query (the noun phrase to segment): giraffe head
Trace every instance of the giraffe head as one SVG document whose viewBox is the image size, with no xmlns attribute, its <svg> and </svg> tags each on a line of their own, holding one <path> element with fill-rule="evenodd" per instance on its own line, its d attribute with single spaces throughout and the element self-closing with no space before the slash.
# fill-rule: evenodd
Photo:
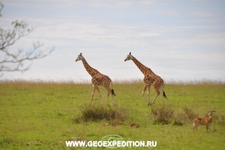
<svg viewBox="0 0 225 150">
<path fill-rule="evenodd" d="M 131 56 L 131 51 L 127 56 L 125 60 L 124 61 L 132 60 L 133 58 L 132 54 Z"/>
<path fill-rule="evenodd" d="M 82 53 L 80 53 L 75 61 L 77 62 L 77 61 L 85 59 L 84 58 L 82 55 Z"/>
</svg>

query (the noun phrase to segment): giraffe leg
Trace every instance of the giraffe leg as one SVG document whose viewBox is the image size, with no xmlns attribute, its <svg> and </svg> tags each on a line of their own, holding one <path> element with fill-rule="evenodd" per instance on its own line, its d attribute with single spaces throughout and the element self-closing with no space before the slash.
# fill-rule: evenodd
<svg viewBox="0 0 225 150">
<path fill-rule="evenodd" d="M 152 102 L 153 104 L 154 102 L 160 94 L 162 95 L 163 99 L 163 106 L 165 104 L 164 101 L 164 97 L 166 97 L 164 92 L 163 89 L 163 82 L 155 82 L 153 85 L 156 92 L 156 95 Z"/>
<path fill-rule="evenodd" d="M 154 87 L 156 91 L 156 95 L 152 102 L 153 105 L 154 102 L 160 94 L 160 92 L 158 88 L 156 88 L 158 87 L 154 85 Z"/>
<path fill-rule="evenodd" d="M 150 100 L 150 85 L 146 88 L 148 88 L 148 92 L 147 97 L 148 105 L 150 106 L 151 105 Z"/>
<path fill-rule="evenodd" d="M 155 100 L 156 100 L 159 95 L 158 92 L 157 94 L 153 100 L 152 103 L 153 104 Z"/>
<path fill-rule="evenodd" d="M 99 87 L 97 85 L 96 88 L 99 94 L 100 98 L 101 104 L 103 103 L 102 98 Z"/>
<path fill-rule="evenodd" d="M 147 86 L 148 85 L 144 85 L 144 88 L 142 92 L 142 96 L 144 96 Z"/>
<path fill-rule="evenodd" d="M 92 90 L 91 98 L 89 104 L 89 106 L 92 102 L 93 97 L 95 92 L 96 86 L 93 86 L 93 92 Z"/>
<path fill-rule="evenodd" d="M 149 102 L 149 97 L 147 96 L 146 98 L 145 93 L 146 89 L 150 86 L 146 84 L 145 83 L 144 88 L 142 92 L 142 96 L 144 96 L 147 102 L 148 104 Z M 149 89 L 149 93 L 147 94 L 150 94 L 150 87 Z"/>
<path fill-rule="evenodd" d="M 111 90 L 110 86 L 107 86 L 105 87 L 107 91 L 107 103 L 108 105 L 108 100 L 111 93 L 112 96 L 112 100 L 114 104 L 114 98 L 112 92 L 112 88 Z"/>
</svg>

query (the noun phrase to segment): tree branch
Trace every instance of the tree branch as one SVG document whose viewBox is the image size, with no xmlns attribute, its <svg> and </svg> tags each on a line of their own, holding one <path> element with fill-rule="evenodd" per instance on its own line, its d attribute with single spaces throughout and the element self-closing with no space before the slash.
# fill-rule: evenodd
<svg viewBox="0 0 225 150">
<path fill-rule="evenodd" d="M 49 48 L 42 50 L 41 49 L 44 45 L 39 42 L 37 42 L 33 43 L 33 47 L 31 50 L 27 51 L 23 49 L 19 49 L 15 52 L 11 51 L 8 50 L 9 47 L 13 45 L 20 39 L 30 34 L 34 29 L 34 28 L 28 26 L 28 24 L 23 21 L 19 21 L 17 20 L 13 22 L 10 24 L 14 27 L 12 29 L 6 30 L 0 28 L 0 76 L 1 78 L 3 76 L 3 72 L 12 72 L 19 71 L 23 72 L 28 70 L 32 64 L 32 62 L 32 61 L 37 59 L 41 59 L 49 55 L 53 50 L 53 48 L 49 49 Z M 4 6 L 0 1 L 0 18 L 1 16 L 1 12 Z M 24 66 L 25 61 L 31 61 L 29 65 Z"/>
</svg>

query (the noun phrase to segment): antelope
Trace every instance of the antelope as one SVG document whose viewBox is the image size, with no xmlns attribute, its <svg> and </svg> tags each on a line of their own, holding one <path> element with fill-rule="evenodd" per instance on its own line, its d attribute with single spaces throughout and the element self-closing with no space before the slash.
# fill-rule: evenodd
<svg viewBox="0 0 225 150">
<path fill-rule="evenodd" d="M 208 112 L 208 118 L 198 118 L 200 117 L 194 118 L 193 123 L 193 132 L 194 130 L 197 131 L 198 126 L 201 125 L 206 125 L 206 130 L 208 133 L 210 129 L 210 125 L 212 122 L 212 116 L 213 112 L 217 112 L 215 110 L 209 111 Z"/>
</svg>

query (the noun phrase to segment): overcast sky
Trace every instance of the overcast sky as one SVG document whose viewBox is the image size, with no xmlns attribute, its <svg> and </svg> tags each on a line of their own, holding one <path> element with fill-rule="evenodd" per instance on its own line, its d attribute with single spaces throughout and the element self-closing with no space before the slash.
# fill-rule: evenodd
<svg viewBox="0 0 225 150">
<path fill-rule="evenodd" d="M 5 79 L 50 80 L 55 80 L 57 81 L 68 80 L 80 81 L 92 79 L 86 71 L 81 61 L 74 62 L 80 52 L 81 52 L 91 66 L 102 73 L 107 75 L 113 80 L 119 80 L 142 79 L 143 75 L 132 61 L 123 62 L 129 52 L 141 62 L 153 70 L 158 75 L 162 77 L 165 81 L 175 80 L 184 80 L 182 81 L 207 79 L 225 81 L 225 0 L 94 0 L 2 0 L 4 7 L 0 21 L 0 27 L 6 29 L 12 28 L 11 23 L 16 20 L 23 20 L 31 26 L 37 28 L 29 35 L 19 40 L 16 44 L 9 48 L 9 50 L 21 49 L 28 50 L 32 48 L 32 42 L 39 41 L 45 44 L 43 48 L 49 48 L 54 47 L 54 52 L 46 58 L 34 61 L 32 63 L 31 69 L 23 73 L 5 73 L 1 80 Z"/>
</svg>

